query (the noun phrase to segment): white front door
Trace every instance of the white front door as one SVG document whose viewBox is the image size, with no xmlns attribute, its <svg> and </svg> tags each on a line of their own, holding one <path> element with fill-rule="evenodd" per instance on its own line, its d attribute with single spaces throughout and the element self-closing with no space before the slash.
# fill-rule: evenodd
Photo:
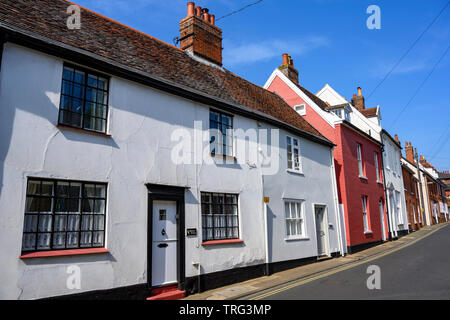
<svg viewBox="0 0 450 320">
<path fill-rule="evenodd" d="M 153 201 L 153 226 L 152 230 L 153 234 L 152 238 L 152 286 L 161 286 L 176 283 L 177 281 L 177 245 L 178 241 L 177 236 L 177 206 L 175 201 Z"/>
<path fill-rule="evenodd" d="M 327 241 L 328 236 L 327 231 L 325 227 L 326 222 L 325 211 L 325 207 L 321 206 L 315 206 L 316 231 L 317 238 L 318 252 L 318 256 L 322 256 L 327 255 L 327 245 L 328 239 Z"/>
</svg>

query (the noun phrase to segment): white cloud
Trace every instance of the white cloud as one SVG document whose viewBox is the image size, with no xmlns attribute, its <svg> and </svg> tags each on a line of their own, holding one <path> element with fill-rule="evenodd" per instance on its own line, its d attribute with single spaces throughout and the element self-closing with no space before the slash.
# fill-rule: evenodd
<svg viewBox="0 0 450 320">
<path fill-rule="evenodd" d="M 309 36 L 311 37 L 300 38 L 293 40 L 278 40 L 280 39 L 267 40 L 259 42 L 246 43 L 244 42 L 237 44 L 224 40 L 224 61 L 226 65 L 232 66 L 257 63 L 257 62 L 266 61 L 276 57 L 280 56 L 284 53 L 288 53 L 293 56 L 297 57 L 319 48 L 328 46 L 328 41 L 326 38 L 317 36 Z"/>
</svg>

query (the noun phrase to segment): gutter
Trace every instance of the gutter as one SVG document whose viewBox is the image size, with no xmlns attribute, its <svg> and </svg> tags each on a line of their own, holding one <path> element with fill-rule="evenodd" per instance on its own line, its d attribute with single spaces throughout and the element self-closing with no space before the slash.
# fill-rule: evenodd
<svg viewBox="0 0 450 320">
<path fill-rule="evenodd" d="M 57 41 L 48 38 L 10 25 L 0 21 L 0 32 L 8 33 L 11 42 L 54 56 L 80 64 L 94 69 L 101 70 L 106 73 L 135 82 L 191 100 L 214 107 L 218 107 L 223 110 L 259 121 L 262 121 L 314 142 L 330 147 L 335 146 L 332 142 L 325 138 L 302 130 L 296 127 L 258 110 L 231 102 L 188 87 L 165 79 L 124 65 L 112 60 L 82 49 Z"/>
<path fill-rule="evenodd" d="M 367 133 L 363 131 L 348 121 L 346 120 L 342 120 L 342 121 L 337 124 L 339 124 L 340 123 L 345 125 L 351 129 L 352 129 L 372 142 L 373 142 L 379 145 L 384 146 L 383 141 L 380 133 L 381 142 L 377 140 Z"/>
</svg>

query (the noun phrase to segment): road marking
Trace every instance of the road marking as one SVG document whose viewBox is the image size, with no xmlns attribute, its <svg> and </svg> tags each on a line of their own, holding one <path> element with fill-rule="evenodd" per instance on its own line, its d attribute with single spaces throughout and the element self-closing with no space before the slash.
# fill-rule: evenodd
<svg viewBox="0 0 450 320">
<path fill-rule="evenodd" d="M 434 230 L 404 245 L 400 245 L 399 247 L 392 249 L 368 259 L 346 266 L 309 278 L 292 284 L 260 295 L 249 299 L 250 300 L 259 300 L 276 294 L 308 283 L 340 272 L 359 266 L 393 253 L 410 246 L 423 239 L 428 237 L 438 231 L 449 225 L 445 224 Z"/>
</svg>

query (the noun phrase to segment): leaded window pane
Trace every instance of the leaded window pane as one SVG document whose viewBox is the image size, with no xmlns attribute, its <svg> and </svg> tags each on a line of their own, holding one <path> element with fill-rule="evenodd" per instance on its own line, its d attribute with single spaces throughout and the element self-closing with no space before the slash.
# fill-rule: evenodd
<svg viewBox="0 0 450 320">
<path fill-rule="evenodd" d="M 102 184 L 62 181 L 31 179 L 28 182 L 25 209 L 22 246 L 22 251 L 55 250 L 73 248 L 104 247 L 105 214 L 106 198 L 106 185 Z"/>
<path fill-rule="evenodd" d="M 202 231 L 203 241 L 217 240 L 236 239 L 240 238 L 238 229 L 239 225 L 238 220 L 237 195 L 213 193 L 206 193 L 202 192 L 201 195 L 202 221 Z"/>
<path fill-rule="evenodd" d="M 108 80 L 89 71 L 83 71 L 76 68 L 68 67 L 64 67 L 61 93 L 59 123 L 62 124 L 94 131 L 106 132 L 106 124 L 108 109 Z"/>
</svg>

